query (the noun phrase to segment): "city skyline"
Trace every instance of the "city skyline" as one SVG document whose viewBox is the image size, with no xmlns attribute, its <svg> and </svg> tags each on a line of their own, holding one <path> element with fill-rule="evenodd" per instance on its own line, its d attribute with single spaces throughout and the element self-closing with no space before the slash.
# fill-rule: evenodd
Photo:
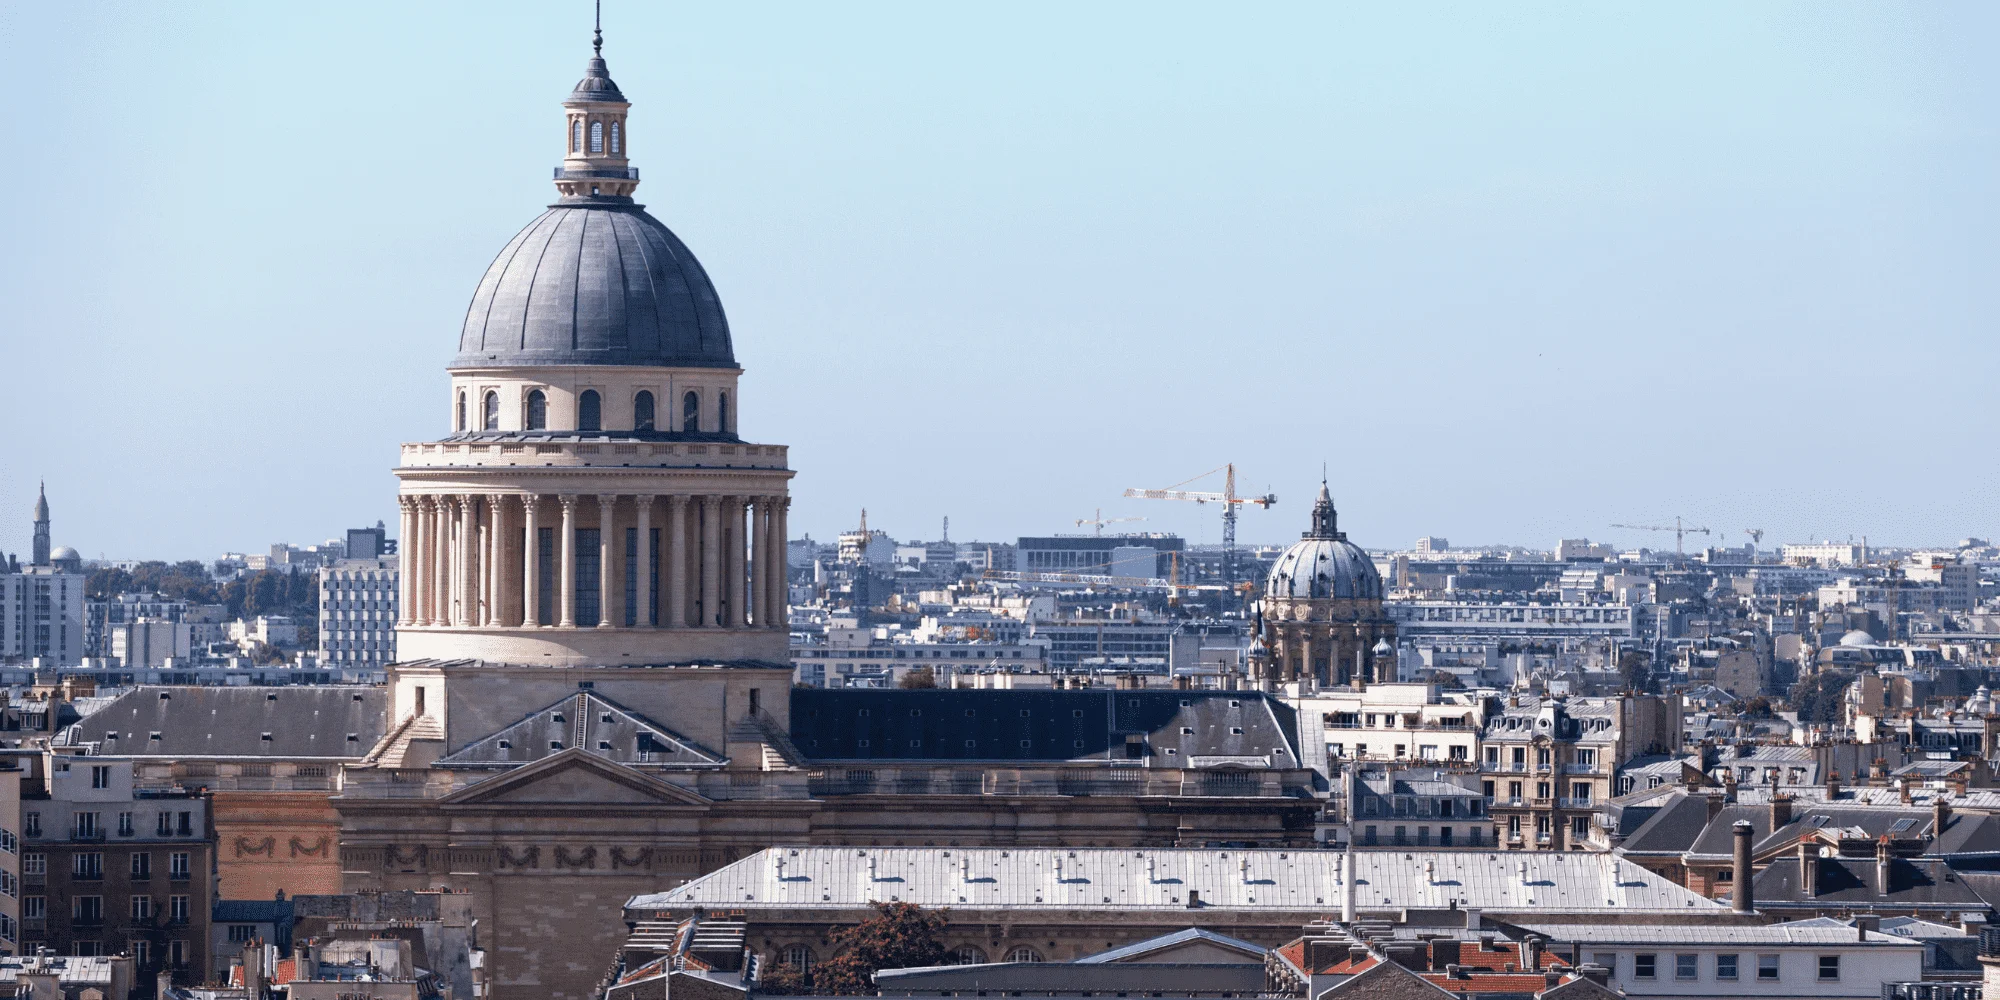
<svg viewBox="0 0 2000 1000">
<path fill-rule="evenodd" d="M 1537 546 L 1576 536 L 1663 549 L 1659 536 L 1610 529 L 1684 515 L 1739 545 L 1754 526 L 1772 542 L 1868 536 L 1877 545 L 1935 545 L 1992 532 L 1994 472 L 1977 445 L 1993 404 L 1952 376 L 1992 368 L 1991 246 L 1994 71 L 1975 62 L 1977 7 L 1862 12 L 1835 23 L 1793 6 L 1651 18 L 1645 12 L 1433 16 L 1279 11 L 1232 23 L 1189 12 L 1084 11 L 1055 34 L 957 12 L 765 23 L 740 13 L 612 8 L 606 42 L 628 88 L 663 96 L 634 113 L 634 159 L 648 174 L 641 200 L 699 249 L 730 309 L 754 383 L 744 432 L 788 439 L 799 478 L 792 533 L 831 538 L 862 509 L 900 537 L 931 537 L 949 515 L 955 539 L 1049 533 L 1101 510 L 1199 541 L 1218 541 L 1214 509 L 1119 499 L 1124 487 L 1161 487 L 1228 460 L 1280 505 L 1244 515 L 1245 544 L 1295 538 L 1325 460 L 1346 527 L 1368 548 L 1403 547 L 1420 535 Z M 4 73 L 17 92 L 50 97 L 11 105 L 7 169 L 21 191 L 42 163 L 29 114 L 97 152 L 68 164 L 89 199 L 29 199 L 0 284 L 18 420 L 42 430 L 1 445 L 0 510 L 27 512 L 38 479 L 55 483 L 56 539 L 94 558 L 198 558 L 395 519 L 387 457 L 443 426 L 426 377 L 449 356 L 470 283 L 521 214 L 549 200 L 539 172 L 558 159 L 548 95 L 574 77 L 574 52 L 544 37 L 586 37 L 581 4 L 559 9 L 298 12 L 11 9 Z M 395 101 L 406 91 L 442 95 L 445 115 L 410 123 Z M 412 177 L 406 137 L 420 134 L 425 168 Z"/>
</svg>

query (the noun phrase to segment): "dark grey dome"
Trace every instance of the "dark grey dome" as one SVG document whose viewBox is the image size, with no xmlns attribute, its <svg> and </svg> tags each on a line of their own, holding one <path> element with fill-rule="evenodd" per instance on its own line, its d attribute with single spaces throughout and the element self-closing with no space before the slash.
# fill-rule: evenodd
<svg viewBox="0 0 2000 1000">
<path fill-rule="evenodd" d="M 635 205 L 590 202 L 553 206 L 514 237 L 491 264 L 472 298 L 453 367 L 568 365 L 616 365 L 688 367 L 736 367 L 725 315 L 712 283 L 690 251 L 669 229 Z"/>
<path fill-rule="evenodd" d="M 1383 597 L 1383 584 L 1379 573 L 1367 552 L 1349 541 L 1337 527 L 1337 515 L 1327 486 L 1323 483 L 1313 510 L 1313 527 L 1276 560 L 1266 580 L 1266 597 L 1300 599 L 1357 598 L 1379 600 Z"/>
<path fill-rule="evenodd" d="M 608 75 L 608 66 L 600 55 L 592 58 L 587 65 L 586 74 L 576 85 L 568 99 L 569 103 L 592 102 L 606 102 L 627 103 L 621 91 Z"/>
</svg>

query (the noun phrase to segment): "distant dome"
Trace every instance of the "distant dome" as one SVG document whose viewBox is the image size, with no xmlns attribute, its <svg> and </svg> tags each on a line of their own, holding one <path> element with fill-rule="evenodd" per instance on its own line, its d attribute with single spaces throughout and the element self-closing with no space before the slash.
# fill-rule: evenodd
<svg viewBox="0 0 2000 1000">
<path fill-rule="evenodd" d="M 1837 643 L 1841 646 L 1850 647 L 1870 646 L 1875 643 L 1874 638 L 1864 630 L 1853 630 L 1844 634 Z"/>
<path fill-rule="evenodd" d="M 1314 526 L 1276 560 L 1266 580 L 1266 597 L 1299 599 L 1360 598 L 1380 600 L 1383 596 L 1382 581 L 1371 557 L 1338 531 L 1330 493 L 1323 484 L 1314 509 Z"/>
</svg>

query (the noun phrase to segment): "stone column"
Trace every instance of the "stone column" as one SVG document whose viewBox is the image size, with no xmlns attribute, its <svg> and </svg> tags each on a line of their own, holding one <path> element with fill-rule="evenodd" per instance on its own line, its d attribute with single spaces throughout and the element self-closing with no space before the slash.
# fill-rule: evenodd
<svg viewBox="0 0 2000 1000">
<path fill-rule="evenodd" d="M 772 530 L 773 540 L 771 562 L 773 569 L 770 580 L 772 597 L 771 604 L 774 611 L 771 623 L 774 628 L 788 629 L 788 548 L 787 520 L 790 500 L 788 496 L 781 495 L 774 498 Z"/>
<path fill-rule="evenodd" d="M 574 581 L 574 544 L 576 525 L 575 513 L 580 496 L 564 494 L 557 497 L 562 512 L 561 525 L 561 538 L 557 548 L 561 560 L 558 575 L 560 589 L 558 596 L 560 609 L 558 627 L 565 628 L 576 628 L 575 588 Z"/>
<path fill-rule="evenodd" d="M 411 598 L 413 574 L 416 558 L 411 552 L 414 541 L 414 497 L 399 494 L 398 500 L 400 515 L 398 542 L 398 604 L 397 625 L 413 624 Z"/>
<path fill-rule="evenodd" d="M 430 619 L 433 626 L 449 625 L 451 567 L 452 511 L 449 499 L 446 495 L 432 496 L 433 519 L 431 595 L 432 601 Z"/>
<path fill-rule="evenodd" d="M 520 624 L 525 627 L 539 626 L 539 589 L 538 516 L 539 496 L 532 494 L 522 496 L 524 519 L 524 539 L 522 563 L 522 584 L 523 604 Z"/>
<path fill-rule="evenodd" d="M 415 515 L 416 535 L 414 546 L 409 554 L 410 576 L 410 619 L 413 625 L 422 626 L 429 624 L 429 573 L 431 561 L 430 551 L 432 530 L 428 500 L 420 495 L 412 495 L 411 500 Z"/>
<path fill-rule="evenodd" d="M 653 547 L 651 536 L 651 515 L 655 498 L 650 494 L 635 495 L 636 519 L 636 531 L 638 551 L 635 561 L 637 608 L 635 626 L 641 628 L 649 628 L 654 626 L 653 610 L 654 602 L 652 568 L 658 556 Z"/>
<path fill-rule="evenodd" d="M 487 626 L 496 628 L 503 626 L 503 609 L 507 600 L 506 554 L 508 546 L 506 523 L 506 497 L 502 494 L 492 494 L 488 496 L 489 522 L 489 565 L 487 573 L 489 600 Z"/>
<path fill-rule="evenodd" d="M 665 606 L 666 615 L 665 626 L 672 628 L 686 627 L 686 567 L 687 555 L 685 526 L 688 497 L 679 495 L 668 496 L 667 580 Z"/>
<path fill-rule="evenodd" d="M 727 588 L 725 627 L 740 628 L 747 623 L 747 611 L 745 513 L 745 497 L 727 497 L 723 503 L 725 532 L 723 542 L 727 548 L 727 556 L 724 564 Z"/>
<path fill-rule="evenodd" d="M 718 561 L 721 547 L 719 537 L 721 522 L 719 498 L 712 496 L 699 497 L 702 515 L 702 521 L 698 529 L 701 541 L 700 627 L 714 627 L 720 624 L 718 599 L 720 594 Z"/>
<path fill-rule="evenodd" d="M 453 623 L 464 626 L 474 626 L 480 621 L 478 604 L 479 534 L 478 497 L 472 493 L 458 496 L 461 520 L 460 535 L 460 604 Z"/>
<path fill-rule="evenodd" d="M 751 547 L 749 561 L 751 618 L 755 626 L 761 628 L 766 626 L 769 606 L 768 581 L 768 560 L 770 541 L 771 498 L 767 496 L 752 497 L 753 506 L 750 521 Z"/>
<path fill-rule="evenodd" d="M 599 529 L 599 560 L 600 564 L 599 585 L 600 618 L 595 627 L 609 628 L 614 626 L 613 590 L 614 526 L 616 495 L 598 495 L 597 500 L 600 508 Z"/>
</svg>

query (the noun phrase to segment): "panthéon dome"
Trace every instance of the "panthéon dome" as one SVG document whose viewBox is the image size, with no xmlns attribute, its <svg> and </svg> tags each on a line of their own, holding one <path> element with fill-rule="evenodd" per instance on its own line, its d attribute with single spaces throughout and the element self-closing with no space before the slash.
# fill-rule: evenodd
<svg viewBox="0 0 2000 1000">
<path fill-rule="evenodd" d="M 453 368 L 576 365 L 736 368 L 727 320 L 716 290 L 700 263 L 676 235 L 632 200 L 639 172 L 628 163 L 627 101 L 610 77 L 601 53 L 590 59 L 585 75 L 566 100 L 566 157 L 554 175 L 561 198 L 511 239 L 485 272 L 469 306 Z"/>
</svg>

